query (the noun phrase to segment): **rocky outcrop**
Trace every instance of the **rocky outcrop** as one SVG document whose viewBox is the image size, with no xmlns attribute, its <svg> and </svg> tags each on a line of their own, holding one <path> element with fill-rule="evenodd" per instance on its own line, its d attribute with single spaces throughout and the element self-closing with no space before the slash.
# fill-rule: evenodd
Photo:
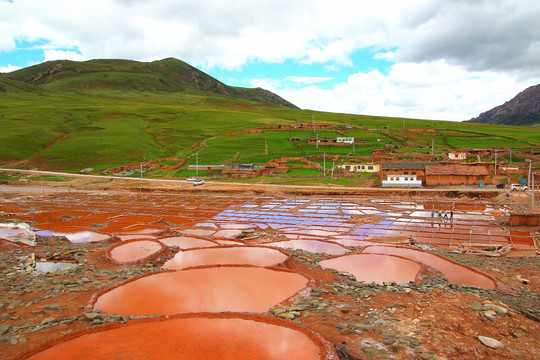
<svg viewBox="0 0 540 360">
<path fill-rule="evenodd" d="M 509 101 L 486 112 L 482 113 L 477 117 L 470 120 L 470 122 L 481 123 L 525 126 L 540 125 L 540 84 L 528 88 L 521 92 Z"/>
</svg>

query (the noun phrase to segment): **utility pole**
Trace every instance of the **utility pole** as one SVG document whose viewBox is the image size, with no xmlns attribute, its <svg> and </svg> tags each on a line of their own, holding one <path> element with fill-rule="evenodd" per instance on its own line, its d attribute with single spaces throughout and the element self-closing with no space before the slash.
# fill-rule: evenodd
<svg viewBox="0 0 540 360">
<path fill-rule="evenodd" d="M 405 129 L 405 120 L 403 117 L 403 127 L 402 125 L 403 128 L 403 132 Z"/>
<path fill-rule="evenodd" d="M 498 150 L 495 150 L 495 170 L 494 174 L 496 177 L 497 173 L 497 160 Z"/>
<path fill-rule="evenodd" d="M 318 145 L 319 141 L 318 136 L 319 135 L 317 132 L 316 137 L 316 149 L 318 149 Z"/>
<path fill-rule="evenodd" d="M 313 129 L 313 130 L 315 134 L 315 128 L 316 128 L 314 115 L 312 114 Z"/>
<path fill-rule="evenodd" d="M 529 169 L 527 182 L 527 186 L 531 187 L 531 175 L 532 161 L 531 159 L 527 159 L 528 162 L 529 160 Z"/>
<path fill-rule="evenodd" d="M 510 147 L 510 164 L 512 164 L 512 150 Z"/>
<path fill-rule="evenodd" d="M 325 155 L 327 154 L 323 153 L 323 173 L 325 177 L 326 172 L 325 171 Z"/>
<path fill-rule="evenodd" d="M 534 211 L 535 209 L 535 198 L 534 179 L 536 172 L 534 172 L 530 175 L 532 175 L 532 179 L 531 196 L 531 211 Z"/>
</svg>

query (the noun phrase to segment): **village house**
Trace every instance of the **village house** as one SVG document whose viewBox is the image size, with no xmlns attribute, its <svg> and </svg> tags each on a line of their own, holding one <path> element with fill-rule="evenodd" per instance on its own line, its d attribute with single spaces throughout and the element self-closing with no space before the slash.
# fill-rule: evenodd
<svg viewBox="0 0 540 360">
<path fill-rule="evenodd" d="M 485 166 L 450 165 L 442 165 L 438 166 L 426 166 L 425 171 L 426 185 L 430 186 L 445 185 L 468 185 L 491 184 L 491 178 L 487 169 Z"/>
<path fill-rule="evenodd" d="M 349 144 L 353 144 L 354 142 L 354 137 L 337 137 L 336 140 L 337 143 Z"/>
<path fill-rule="evenodd" d="M 377 164 L 371 163 L 367 163 L 369 164 L 344 164 L 339 167 L 341 169 L 352 172 L 368 173 L 372 173 L 379 172 L 381 167 Z"/>
<path fill-rule="evenodd" d="M 425 170 L 426 166 L 434 166 L 440 164 L 437 162 L 382 162 L 380 170 L 381 182 L 387 186 L 393 186 L 392 183 L 396 186 L 408 186 L 402 184 L 409 181 L 412 186 L 417 186 L 417 180 L 422 184 L 425 180 Z"/>
<path fill-rule="evenodd" d="M 466 160 L 467 158 L 467 152 L 463 150 L 459 151 L 453 151 L 448 153 L 448 156 L 449 160 Z"/>
</svg>

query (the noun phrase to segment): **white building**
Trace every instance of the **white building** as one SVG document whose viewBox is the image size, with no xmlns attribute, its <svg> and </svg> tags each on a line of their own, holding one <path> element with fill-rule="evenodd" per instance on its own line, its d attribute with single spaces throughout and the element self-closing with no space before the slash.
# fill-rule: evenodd
<svg viewBox="0 0 540 360">
<path fill-rule="evenodd" d="M 353 144 L 354 142 L 354 137 L 337 137 L 336 140 L 337 143 Z"/>
<path fill-rule="evenodd" d="M 388 175 L 386 180 L 382 180 L 382 187 L 422 187 L 422 180 L 417 180 L 416 175 L 407 175 L 395 174 L 393 175 Z"/>
</svg>

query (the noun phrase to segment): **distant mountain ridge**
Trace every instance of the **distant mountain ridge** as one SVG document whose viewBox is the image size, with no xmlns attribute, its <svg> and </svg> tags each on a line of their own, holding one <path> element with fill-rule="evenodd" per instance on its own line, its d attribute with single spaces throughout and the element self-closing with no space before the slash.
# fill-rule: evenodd
<svg viewBox="0 0 540 360">
<path fill-rule="evenodd" d="M 468 122 L 495 124 L 502 125 L 533 126 L 540 126 L 540 84 L 528 88 L 518 94 L 512 99 L 503 104 L 481 114 L 477 117 L 470 120 Z"/>
<path fill-rule="evenodd" d="M 228 86 L 207 74 L 180 60 L 171 58 L 150 62 L 140 62 L 128 60 L 105 59 L 80 62 L 66 60 L 50 61 L 12 72 L 0 75 L 3 78 L 33 85 L 40 85 L 66 91 L 81 89 L 97 89 L 102 88 L 123 90 L 127 89 L 165 91 L 182 91 L 188 89 L 213 93 L 225 96 L 261 102 L 266 102 L 297 109 L 298 107 L 276 94 L 261 88 L 245 88 Z"/>
</svg>

